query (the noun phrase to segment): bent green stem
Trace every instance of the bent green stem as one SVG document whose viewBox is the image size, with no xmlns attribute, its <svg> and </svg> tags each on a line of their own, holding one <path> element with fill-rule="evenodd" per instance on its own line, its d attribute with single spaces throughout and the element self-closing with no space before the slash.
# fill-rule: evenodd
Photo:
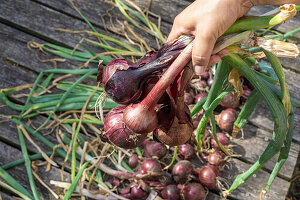
<svg viewBox="0 0 300 200">
<path fill-rule="evenodd" d="M 25 142 L 23 134 L 20 128 L 18 127 L 17 126 L 17 130 L 20 142 L 21 148 L 23 155 L 23 156 L 25 160 L 25 164 L 28 177 L 31 189 L 33 193 L 34 197 L 35 200 L 40 200 L 40 197 L 37 191 L 37 190 L 33 177 L 31 165 L 31 161 L 29 157 Z"/>
</svg>

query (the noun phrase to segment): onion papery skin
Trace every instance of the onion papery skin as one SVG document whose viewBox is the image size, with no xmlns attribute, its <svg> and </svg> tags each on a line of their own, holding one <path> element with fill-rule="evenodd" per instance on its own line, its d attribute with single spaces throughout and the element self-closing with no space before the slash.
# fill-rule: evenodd
<svg viewBox="0 0 300 200">
<path fill-rule="evenodd" d="M 132 66 L 134 64 L 131 62 L 126 60 L 126 59 L 121 58 L 117 58 L 107 63 L 107 64 L 103 71 L 102 76 L 102 82 L 104 86 L 105 87 L 108 81 L 117 71 L 122 70 L 126 70 Z"/>
<path fill-rule="evenodd" d="M 216 122 L 217 124 L 220 128 L 222 130 L 229 133 L 232 131 L 233 127 L 233 125 L 238 115 L 237 111 L 231 108 L 227 108 L 227 109 L 221 111 L 221 113 L 215 116 Z"/>
<path fill-rule="evenodd" d="M 184 184 L 188 181 L 190 176 L 193 174 L 194 170 L 193 166 L 191 162 L 187 160 L 182 160 L 178 162 L 173 166 L 172 172 L 173 178 L 177 183 Z"/>
<path fill-rule="evenodd" d="M 145 82 L 145 86 L 143 88 L 142 95 L 140 97 L 139 101 L 142 101 L 149 93 L 155 85 L 159 80 L 159 73 L 152 76 Z M 162 96 L 158 102 L 158 104 L 164 104 L 170 101 L 169 95 L 165 92 Z"/>
<path fill-rule="evenodd" d="M 190 114 L 189 108 L 185 105 L 184 109 L 185 113 L 185 122 L 187 123 L 180 123 L 178 119 L 175 114 L 173 109 L 169 107 L 166 107 L 158 112 L 158 127 L 154 132 L 155 136 L 157 137 L 159 141 L 167 145 L 172 146 L 177 146 L 186 143 L 190 138 L 192 134 L 194 129 L 192 121 Z"/>
<path fill-rule="evenodd" d="M 119 147 L 127 149 L 131 149 L 139 146 L 143 143 L 146 138 L 147 134 L 139 134 L 134 132 L 128 128 L 127 127 L 123 121 L 123 115 L 125 107 L 126 106 L 118 106 L 114 108 L 107 114 L 107 115 L 104 121 L 104 130 L 107 138 L 114 144 Z"/>
<path fill-rule="evenodd" d="M 229 138 L 223 133 L 218 133 L 216 134 L 219 141 L 223 146 L 228 146 L 230 142 Z M 211 138 L 211 144 L 212 148 L 217 149 L 219 149 L 219 147 L 214 138 Z"/>
<path fill-rule="evenodd" d="M 158 52 L 156 51 L 147 51 L 149 52 L 145 52 L 147 53 L 139 59 L 136 64 L 132 64 L 133 67 L 136 68 L 141 67 L 150 62 L 154 60 L 158 57 Z"/>
<path fill-rule="evenodd" d="M 201 184 L 209 189 L 215 189 L 216 187 L 217 178 L 219 175 L 218 169 L 214 166 L 212 165 L 208 165 L 203 167 L 199 170 L 198 177 Z"/>
<path fill-rule="evenodd" d="M 124 111 L 124 121 L 128 128 L 129 128 L 133 131 L 140 134 L 144 134 L 148 133 L 152 131 L 157 127 L 158 123 L 158 119 L 156 111 L 154 109 L 150 109 L 146 106 L 145 106 L 140 103 L 136 104 L 131 104 L 127 106 L 126 107 Z"/>
<path fill-rule="evenodd" d="M 189 183 L 189 184 L 183 187 L 183 191 L 182 191 L 184 199 L 187 200 L 204 200 L 206 198 L 206 194 L 205 190 L 201 184 L 197 183 Z"/>
<path fill-rule="evenodd" d="M 172 200 L 180 200 L 180 191 L 177 187 L 176 185 L 172 184 L 170 185 L 169 185 L 163 189 L 163 192 L 162 190 L 161 194 L 163 198 L 163 199 Z"/>
</svg>

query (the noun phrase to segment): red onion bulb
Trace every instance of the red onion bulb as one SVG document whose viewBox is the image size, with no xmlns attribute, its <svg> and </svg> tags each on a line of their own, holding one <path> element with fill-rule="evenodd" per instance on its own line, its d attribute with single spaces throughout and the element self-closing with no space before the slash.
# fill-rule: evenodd
<svg viewBox="0 0 300 200">
<path fill-rule="evenodd" d="M 142 162 L 141 169 L 143 174 L 154 172 L 155 173 L 160 173 L 162 169 L 161 165 L 158 161 L 158 160 L 150 158 L 148 159 L 147 159 Z"/>
<path fill-rule="evenodd" d="M 155 136 L 159 139 L 159 141 L 170 146 L 175 146 L 183 144 L 187 142 L 191 136 L 194 129 L 193 126 L 190 114 L 189 108 L 185 105 L 184 109 L 185 113 L 186 123 L 179 123 L 178 119 L 175 115 L 174 110 L 168 106 L 158 112 L 158 122 L 159 126 L 154 132 Z"/>
<path fill-rule="evenodd" d="M 178 162 L 174 165 L 174 166 L 172 170 L 173 179 L 178 183 L 183 184 L 187 182 L 191 174 L 192 176 L 194 169 L 194 168 L 191 162 L 187 160 L 182 160 Z"/>
<path fill-rule="evenodd" d="M 172 200 L 180 200 L 180 191 L 177 187 L 176 185 L 172 184 L 170 185 L 169 185 L 165 188 L 163 190 L 161 193 L 161 194 L 163 198 L 163 199 Z"/>
<path fill-rule="evenodd" d="M 130 191 L 130 199 L 134 199 L 132 200 L 138 199 L 143 200 L 147 198 L 148 196 L 147 192 L 143 191 L 142 188 L 141 188 L 137 186 L 133 186 Z"/>
<path fill-rule="evenodd" d="M 206 198 L 206 194 L 205 190 L 201 184 L 197 183 L 189 183 L 189 184 L 183 187 L 183 193 L 184 199 L 189 200 L 204 200 Z"/>
<path fill-rule="evenodd" d="M 199 172 L 198 175 L 199 180 L 201 184 L 209 189 L 215 189 L 216 187 L 216 183 L 217 179 L 215 179 L 219 176 L 219 172 L 217 168 L 213 165 L 209 165 L 202 167 Z"/>
<path fill-rule="evenodd" d="M 132 169 L 135 169 L 137 167 L 138 163 L 138 158 L 137 154 L 133 154 L 133 155 L 129 157 L 128 164 Z"/>
<path fill-rule="evenodd" d="M 219 141 L 223 146 L 228 146 L 230 142 L 229 138 L 223 133 L 218 133 L 216 134 Z M 217 149 L 219 149 L 219 147 L 214 138 L 211 138 L 211 144 L 212 148 Z"/>
<path fill-rule="evenodd" d="M 204 93 L 200 93 L 195 96 L 195 104 L 196 104 L 201 100 L 206 97 L 207 97 L 207 93 L 203 92 Z"/>
<path fill-rule="evenodd" d="M 104 121 L 104 130 L 106 134 L 106 137 L 114 144 L 119 147 L 128 149 L 137 147 L 141 145 L 144 140 L 145 140 L 147 135 L 145 134 L 138 134 L 134 132 L 127 128 L 127 127 L 123 121 L 123 114 L 125 107 L 123 106 L 120 106 L 113 108 L 107 115 Z"/>
<path fill-rule="evenodd" d="M 168 151 L 165 145 L 164 144 L 153 141 L 147 141 L 143 143 L 145 144 L 144 145 L 145 149 L 144 147 L 146 157 L 152 157 L 154 156 L 158 158 L 159 159 L 163 158 L 167 153 Z"/>
<path fill-rule="evenodd" d="M 193 100 L 193 95 L 191 93 L 187 92 L 185 92 L 184 95 L 184 100 L 187 105 L 189 105 L 193 103 L 194 99 Z"/>
<path fill-rule="evenodd" d="M 222 166 L 225 162 L 224 158 L 224 154 L 222 152 L 218 151 L 214 151 L 214 152 L 209 154 L 208 156 L 208 160 L 209 164 L 217 166 Z"/>
<path fill-rule="evenodd" d="M 225 95 L 223 99 L 221 100 L 220 105 L 224 108 L 237 108 L 239 105 L 239 100 L 234 100 L 234 95 L 231 93 L 227 93 L 229 94 Z"/>
<path fill-rule="evenodd" d="M 123 104 L 128 104 L 136 102 L 142 94 L 143 86 L 146 80 L 154 73 L 160 71 L 164 68 L 168 67 L 176 58 L 180 53 L 185 46 L 192 40 L 192 37 L 183 36 L 172 42 L 166 44 L 157 52 L 149 52 L 143 57 L 135 64 L 131 62 L 124 59 L 117 58 L 108 63 L 104 69 L 102 76 L 102 81 L 106 92 L 111 99 L 118 103 Z"/>
<path fill-rule="evenodd" d="M 195 153 L 193 146 L 191 144 L 187 143 L 183 144 L 178 146 L 178 154 L 179 158 L 186 160 L 187 160 L 191 159 L 194 155 L 194 151 Z"/>
<path fill-rule="evenodd" d="M 216 122 L 220 129 L 226 132 L 231 132 L 233 128 L 233 125 L 236 119 L 238 114 L 237 111 L 231 108 L 227 108 L 227 109 L 221 111 L 221 113 L 215 116 Z"/>
</svg>

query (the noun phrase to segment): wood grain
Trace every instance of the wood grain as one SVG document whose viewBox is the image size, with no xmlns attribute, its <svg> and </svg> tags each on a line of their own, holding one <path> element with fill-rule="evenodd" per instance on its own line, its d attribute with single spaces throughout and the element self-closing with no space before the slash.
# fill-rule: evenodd
<svg viewBox="0 0 300 200">
<path fill-rule="evenodd" d="M 3 193 L 1 187 L 0 189 L 0 196 L 2 199 L 3 200 L 13 200 L 15 199 L 11 196 L 13 195 L 9 195 L 5 193 Z"/>
<path fill-rule="evenodd" d="M 33 82 L 40 71 L 51 68 L 52 64 L 39 62 L 35 57 L 35 52 L 30 50 L 26 46 L 28 41 L 33 40 L 41 43 L 50 42 L 72 48 L 83 36 L 55 31 L 55 28 L 65 28 L 75 30 L 89 29 L 88 27 L 67 1 L 39 0 L 32 1 L 28 0 L 22 1 L 14 0 L 10 1 L 3 1 L 0 5 L 0 58 L 1 80 L 0 89 Z M 236 153 L 243 155 L 242 159 L 232 159 L 231 169 L 226 169 L 222 176 L 227 178 L 231 184 L 236 175 L 248 169 L 251 163 L 255 162 L 265 148 L 269 141 L 273 127 L 272 119 L 265 103 L 260 103 L 251 118 L 250 123 L 245 126 L 245 140 L 232 139 Z M 15 124 L 11 122 L 1 122 L 0 127 L 0 165 L 14 160 L 21 157 L 20 147 Z M 234 199 L 257 199 L 261 189 L 264 188 L 276 158 L 274 158 L 264 165 L 265 170 L 261 170 L 240 187 L 230 196 Z M 125 37 L 120 37 L 116 31 L 106 32 L 100 18 L 110 6 L 95 0 L 76 0 L 75 3 L 82 12 L 95 26 L 99 32 L 104 33 L 125 41 Z M 173 19 L 191 2 L 174 0 L 164 1 L 152 0 L 151 9 L 154 13 L 161 15 L 163 22 L 161 30 L 165 35 L 169 33 Z M 300 131 L 300 109 L 295 109 L 295 128 L 292 146 L 286 163 L 280 172 L 281 177 L 287 179 L 291 177 L 299 151 Z M 280 59 L 285 67 L 286 81 L 292 97 L 300 99 L 299 74 L 299 56 L 296 60 L 286 59 Z M 284 179 L 277 177 L 265 199 L 284 199 L 290 184 Z M 19 166 L 9 171 L 30 191 L 24 166 Z M 54 167 L 48 174 L 41 168 L 38 172 L 42 179 L 49 183 L 50 179 L 59 180 L 60 170 Z M 299 14 L 294 19 L 277 27 L 279 31 L 286 32 L 300 26 Z M 59 64 L 58 67 L 73 69 L 79 66 L 79 62 L 69 61 Z M 152 37 L 135 28 L 141 36 L 146 37 L 146 42 L 151 46 L 155 47 L 156 45 Z M 0 107 L 0 114 L 8 115 L 19 114 L 6 107 Z M 274 7 L 253 8 L 249 14 L 262 13 Z M 39 187 L 39 191 L 43 195 L 43 199 L 54 199 L 43 187 Z M 29 152 L 36 153 L 37 151 L 30 143 L 26 142 Z M 33 137 L 32 138 L 45 151 L 51 150 Z M 135 0 L 138 5 L 145 9 L 147 1 Z M 218 195 L 210 192 L 207 199 L 219 199 Z M 34 121 L 36 126 L 40 125 L 46 118 L 42 117 Z M 47 138 L 55 144 L 57 138 L 51 133 Z M 12 199 L 4 193 L 0 190 L 2 198 Z M 297 34 L 292 42 L 296 42 L 300 35 Z M 122 17 L 116 9 L 115 16 Z M 98 53 L 102 49 L 94 48 Z M 93 63 L 90 67 L 96 67 Z M 22 99 L 20 103 L 25 103 Z M 47 57 L 42 58 L 49 58 L 54 56 Z"/>
<path fill-rule="evenodd" d="M 233 151 L 242 156 L 242 160 L 253 163 L 257 161 L 269 143 L 272 137 L 272 132 L 264 130 L 250 124 L 246 124 L 244 127 L 244 139 L 241 138 L 241 132 L 238 138 L 232 138 L 231 141 L 234 146 Z M 280 175 L 286 177 L 288 181 L 293 175 L 294 166 L 297 164 L 296 163 L 300 146 L 300 145 L 296 143 L 292 143 L 288 158 L 286 162 L 283 166 L 279 173 Z M 271 160 L 267 162 L 264 166 L 267 170 L 272 171 L 273 168 L 278 158 L 278 154 L 271 159 Z"/>
<path fill-rule="evenodd" d="M 45 166 L 40 167 L 34 172 L 36 172 L 41 179 L 51 188 L 58 193 L 58 192 L 62 193 L 63 191 L 49 184 L 51 179 L 52 180 L 59 181 L 70 182 L 70 174 L 66 172 L 64 172 L 64 180 L 61 180 L 61 170 L 52 166 L 50 171 L 48 172 L 45 171 Z M 11 162 L 15 160 L 23 158 L 22 152 L 20 150 L 10 146 L 0 141 L 0 148 L 1 152 L 7 152 L 6 157 L 4 154 L 0 154 L 0 166 Z M 26 171 L 25 165 L 24 164 L 20 165 L 19 165 L 7 170 L 5 170 L 21 184 L 31 193 L 31 191 Z M 41 199 L 54 200 L 54 196 L 50 194 L 50 192 L 35 179 L 35 182 L 39 193 L 41 197 Z M 38 161 L 34 161 L 37 163 L 44 162 L 42 161 L 36 160 Z"/>
</svg>

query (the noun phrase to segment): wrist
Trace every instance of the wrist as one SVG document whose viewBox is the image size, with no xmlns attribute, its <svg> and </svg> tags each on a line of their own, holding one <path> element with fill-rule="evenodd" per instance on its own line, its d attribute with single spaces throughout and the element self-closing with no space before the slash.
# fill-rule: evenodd
<svg viewBox="0 0 300 200">
<path fill-rule="evenodd" d="M 254 5 L 254 6 L 263 5 L 276 5 L 291 4 L 299 4 L 299 0 L 250 0 L 253 1 Z"/>
</svg>

